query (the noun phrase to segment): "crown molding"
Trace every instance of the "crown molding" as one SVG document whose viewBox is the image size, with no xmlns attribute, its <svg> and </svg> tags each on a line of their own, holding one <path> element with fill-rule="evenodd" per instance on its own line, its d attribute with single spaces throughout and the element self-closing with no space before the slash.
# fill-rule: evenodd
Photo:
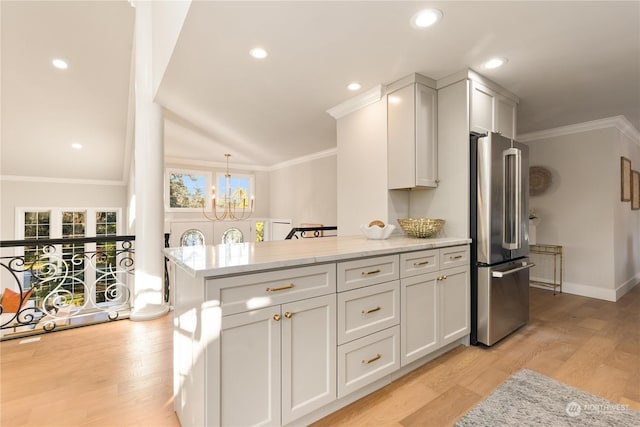
<svg viewBox="0 0 640 427">
<path fill-rule="evenodd" d="M 23 182 L 32 182 L 56 184 L 66 184 L 89 185 L 118 186 L 126 186 L 127 182 L 123 181 L 107 180 L 75 179 L 45 177 L 27 176 L 5 175 L 0 175 L 0 181 Z"/>
<path fill-rule="evenodd" d="M 224 162 L 216 162 L 204 160 L 190 159 L 186 158 L 165 156 L 165 167 L 167 164 L 185 166 L 191 166 L 212 169 L 225 169 L 228 165 Z M 271 167 L 258 165 L 240 164 L 234 163 L 231 169 L 236 170 L 265 171 L 269 171 Z"/>
<path fill-rule="evenodd" d="M 436 81 L 437 89 L 441 89 L 464 80 L 471 80 L 479 83 L 493 90 L 503 96 L 510 99 L 518 104 L 520 101 L 519 97 L 507 89 L 485 77 L 472 69 L 468 68 L 444 77 Z"/>
<path fill-rule="evenodd" d="M 578 133 L 607 128 L 615 128 L 628 137 L 636 144 L 640 146 L 640 133 L 625 117 L 621 115 L 612 117 L 559 127 L 518 135 L 516 139 L 521 142 L 527 142 Z"/>
<path fill-rule="evenodd" d="M 390 93 L 407 86 L 415 83 L 419 83 L 433 89 L 437 89 L 437 82 L 430 78 L 417 73 L 413 73 L 387 85 L 385 89 L 385 93 Z"/>
<path fill-rule="evenodd" d="M 385 86 L 379 85 L 372 89 L 359 95 L 349 99 L 325 111 L 334 118 L 338 119 L 350 113 L 380 100 L 384 94 L 385 90 Z"/>
<path fill-rule="evenodd" d="M 269 170 L 273 171 L 300 164 L 306 163 L 311 161 L 333 156 L 337 156 L 337 148 L 333 148 L 318 152 L 305 156 L 290 160 L 276 164 L 270 167 Z"/>
</svg>

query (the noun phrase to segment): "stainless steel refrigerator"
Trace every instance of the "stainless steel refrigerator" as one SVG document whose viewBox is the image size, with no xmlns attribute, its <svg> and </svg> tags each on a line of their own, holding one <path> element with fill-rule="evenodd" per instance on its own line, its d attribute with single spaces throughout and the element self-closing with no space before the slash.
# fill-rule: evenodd
<svg viewBox="0 0 640 427">
<path fill-rule="evenodd" d="M 529 166 L 527 146 L 495 133 L 480 135 L 472 133 L 470 137 L 471 149 L 470 233 L 472 238 L 471 257 L 471 343 L 490 346 L 528 322 L 529 316 L 529 269 L 534 265 L 529 262 L 528 221 L 528 194 L 529 190 L 528 175 Z"/>
</svg>

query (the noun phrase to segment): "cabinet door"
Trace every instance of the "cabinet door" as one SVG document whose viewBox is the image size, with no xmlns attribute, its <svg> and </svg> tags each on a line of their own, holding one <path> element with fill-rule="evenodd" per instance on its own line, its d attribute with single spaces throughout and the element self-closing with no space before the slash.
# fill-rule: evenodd
<svg viewBox="0 0 640 427">
<path fill-rule="evenodd" d="M 497 132 L 510 139 L 514 139 L 516 135 L 517 104 L 512 100 L 489 88 L 477 82 L 470 82 L 471 90 L 471 109 L 470 116 L 471 120 L 470 127 L 471 131 L 482 133 Z"/>
<path fill-rule="evenodd" d="M 439 310 L 437 294 L 437 279 L 440 273 L 437 272 L 401 279 L 401 367 L 422 357 L 438 348 L 438 326 Z"/>
<path fill-rule="evenodd" d="M 471 106 L 470 117 L 471 121 L 470 126 L 471 131 L 474 131 L 480 133 L 488 133 L 494 131 L 494 106 L 495 92 L 477 82 L 472 81 L 470 82 L 471 92 Z"/>
<path fill-rule="evenodd" d="M 309 299 L 282 305 L 282 312 L 282 423 L 286 424 L 327 404 L 336 399 L 336 294 Z"/>
<path fill-rule="evenodd" d="M 415 107 L 415 131 L 416 135 L 415 150 L 415 168 L 416 172 L 415 185 L 422 187 L 436 187 L 438 182 L 438 164 L 437 141 L 437 91 L 421 84 L 416 83 L 415 94 L 416 98 Z"/>
<path fill-rule="evenodd" d="M 389 94 L 387 98 L 387 137 L 388 185 L 389 189 L 410 188 L 415 186 L 415 130 L 414 85 L 410 84 Z"/>
<path fill-rule="evenodd" d="M 511 139 L 515 139 L 516 135 L 516 120 L 517 104 L 513 101 L 507 98 L 498 95 L 495 100 L 495 116 L 494 120 L 495 126 L 495 131 L 500 133 L 504 136 Z"/>
<path fill-rule="evenodd" d="M 470 295 L 469 266 L 441 270 L 438 282 L 439 305 L 441 309 L 440 318 L 440 346 L 444 346 L 470 333 Z"/>
<path fill-rule="evenodd" d="M 388 125 L 387 129 L 388 147 L 388 189 L 402 189 L 418 187 L 437 187 L 437 91 L 419 83 L 413 83 L 389 94 L 387 98 Z"/>
<path fill-rule="evenodd" d="M 220 364 L 207 372 L 209 389 L 213 392 L 207 395 L 207 400 L 220 399 L 220 415 L 212 417 L 213 423 L 222 426 L 240 426 L 281 425 L 280 415 L 281 411 L 280 396 L 281 331 L 280 306 L 276 306 L 223 317 L 220 338 Z"/>
</svg>

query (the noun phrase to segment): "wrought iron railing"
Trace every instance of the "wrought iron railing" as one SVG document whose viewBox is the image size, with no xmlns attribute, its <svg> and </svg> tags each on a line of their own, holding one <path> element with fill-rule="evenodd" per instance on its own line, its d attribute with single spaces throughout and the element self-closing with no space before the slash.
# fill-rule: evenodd
<svg viewBox="0 0 640 427">
<path fill-rule="evenodd" d="M 324 237 L 334 237 L 337 235 L 331 231 L 337 231 L 337 226 L 320 226 L 316 227 L 296 227 L 291 229 L 291 230 L 285 238 L 287 241 L 295 237 L 296 239 L 301 238 Z M 331 233 L 325 233 L 325 232 L 329 231 Z"/>
<path fill-rule="evenodd" d="M 135 236 L 103 236 L 99 237 L 1 241 L 0 274 L 2 281 L 3 296 L 0 302 L 0 340 L 53 331 L 58 329 L 119 319 L 128 317 L 131 306 L 132 294 L 130 285 L 133 278 L 135 264 L 134 251 Z M 166 302 L 169 298 L 169 276 L 165 265 L 165 283 L 164 296 Z M 165 246 L 168 239 L 165 235 Z"/>
</svg>

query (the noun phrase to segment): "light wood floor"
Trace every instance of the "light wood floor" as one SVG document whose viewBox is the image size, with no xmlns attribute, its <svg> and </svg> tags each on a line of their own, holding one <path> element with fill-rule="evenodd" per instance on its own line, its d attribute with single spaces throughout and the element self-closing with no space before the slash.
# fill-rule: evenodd
<svg viewBox="0 0 640 427">
<path fill-rule="evenodd" d="M 578 388 L 640 411 L 640 285 L 615 303 L 564 294 L 554 296 L 549 290 L 531 289 L 531 322 L 508 339 L 490 348 L 460 347 L 380 390 L 318 422 L 313 426 L 449 426 L 483 399 L 512 374 L 523 368 L 528 368 Z M 0 425 L 4 427 L 23 426 L 119 426 L 180 426 L 172 408 L 172 352 L 171 329 L 171 315 L 149 322 L 122 321 L 42 335 L 40 341 L 22 344 L 17 339 L 0 343 Z"/>
</svg>

